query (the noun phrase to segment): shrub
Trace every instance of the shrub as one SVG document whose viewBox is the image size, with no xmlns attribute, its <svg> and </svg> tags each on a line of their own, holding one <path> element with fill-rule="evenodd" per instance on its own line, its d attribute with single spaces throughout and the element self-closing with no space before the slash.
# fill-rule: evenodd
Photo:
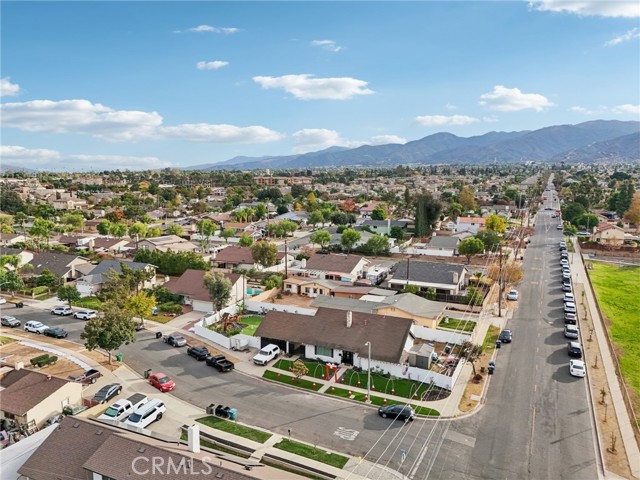
<svg viewBox="0 0 640 480">
<path fill-rule="evenodd" d="M 50 357 L 49 356 L 48 354 L 43 354 L 38 356 L 37 356 L 30 359 L 30 361 L 31 365 L 35 366 L 39 366 L 40 362 Z"/>
<path fill-rule="evenodd" d="M 178 304 L 171 302 L 166 302 L 168 303 L 163 303 L 159 305 L 158 306 L 158 310 L 163 313 L 169 313 L 178 314 L 182 313 L 182 306 Z"/>
</svg>

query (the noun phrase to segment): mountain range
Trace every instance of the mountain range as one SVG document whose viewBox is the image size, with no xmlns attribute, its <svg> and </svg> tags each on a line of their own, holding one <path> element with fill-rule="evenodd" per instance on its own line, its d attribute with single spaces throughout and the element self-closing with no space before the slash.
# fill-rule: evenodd
<svg viewBox="0 0 640 480">
<path fill-rule="evenodd" d="M 563 125 L 551 126 L 531 131 L 505 132 L 490 132 L 483 135 L 464 138 L 445 132 L 437 133 L 405 144 L 365 145 L 355 148 L 332 147 L 321 151 L 287 156 L 236 157 L 223 162 L 185 167 L 184 170 L 235 170 L 340 167 L 350 166 L 371 167 L 386 167 L 404 164 L 478 164 L 494 162 L 503 163 L 515 163 L 527 161 L 544 162 L 591 163 L 598 162 L 623 163 L 640 161 L 640 121 L 595 120 L 574 125 Z"/>
</svg>

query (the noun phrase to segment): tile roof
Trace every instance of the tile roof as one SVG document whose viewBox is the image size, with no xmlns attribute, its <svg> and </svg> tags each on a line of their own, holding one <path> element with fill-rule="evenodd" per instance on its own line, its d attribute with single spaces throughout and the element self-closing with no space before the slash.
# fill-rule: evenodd
<svg viewBox="0 0 640 480">
<path fill-rule="evenodd" d="M 208 272 L 201 270 L 187 269 L 180 277 L 163 285 L 173 293 L 188 296 L 193 300 L 197 300 L 210 302 L 211 298 L 208 289 L 204 286 L 203 277 Z M 225 277 L 229 279 L 233 285 L 242 277 L 240 274 L 224 272 Z"/>
<path fill-rule="evenodd" d="M 368 349 L 364 342 L 371 341 L 372 358 L 397 364 L 401 358 L 406 340 L 413 321 L 405 318 L 384 316 L 352 311 L 352 323 L 349 328 L 346 321 L 348 312 L 329 308 L 319 308 L 314 316 L 303 315 L 285 312 L 269 311 L 256 331 L 255 335 L 263 337 L 289 341 L 309 345 L 314 345 L 351 351 L 363 355 L 367 355 Z"/>
<path fill-rule="evenodd" d="M 10 371 L 0 382 L 2 389 L 0 392 L 0 410 L 16 415 L 24 415 L 34 407 L 53 394 L 65 385 L 70 382 L 61 378 L 44 374 L 30 370 L 23 369 Z"/>
<path fill-rule="evenodd" d="M 247 247 L 229 246 L 221 251 L 216 255 L 215 262 L 222 263 L 245 264 L 254 264 L 251 248 Z M 278 252 L 277 258 L 280 262 L 284 257 L 284 252 Z"/>
<path fill-rule="evenodd" d="M 358 255 L 342 254 L 319 254 L 315 253 L 306 261 L 306 270 L 315 270 L 333 272 L 346 273 L 351 274 L 363 257 Z"/>
</svg>

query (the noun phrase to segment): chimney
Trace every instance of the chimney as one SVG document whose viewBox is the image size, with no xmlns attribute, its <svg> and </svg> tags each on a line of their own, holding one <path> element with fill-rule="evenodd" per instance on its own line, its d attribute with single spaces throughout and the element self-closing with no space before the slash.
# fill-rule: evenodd
<svg viewBox="0 0 640 480">
<path fill-rule="evenodd" d="M 457 272 L 452 272 L 453 274 L 453 283 L 456 284 L 458 283 L 459 277 Z"/>
<path fill-rule="evenodd" d="M 200 430 L 199 425 L 195 424 L 187 428 L 188 440 L 188 450 L 193 453 L 200 453 Z"/>
<path fill-rule="evenodd" d="M 349 328 L 352 326 L 352 313 L 351 311 L 347 311 L 346 323 L 346 327 Z"/>
</svg>

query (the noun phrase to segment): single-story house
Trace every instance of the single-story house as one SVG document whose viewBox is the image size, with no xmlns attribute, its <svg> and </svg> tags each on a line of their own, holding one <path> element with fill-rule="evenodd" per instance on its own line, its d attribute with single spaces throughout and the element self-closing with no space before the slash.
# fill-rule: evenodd
<svg viewBox="0 0 640 480">
<path fill-rule="evenodd" d="M 369 227 L 373 233 L 384 235 L 390 235 L 392 227 L 398 227 L 406 231 L 407 226 L 407 222 L 405 221 L 387 219 L 385 220 L 375 220 L 367 219 L 360 225 L 363 227 Z"/>
<path fill-rule="evenodd" d="M 429 242 L 425 244 L 414 244 L 405 250 L 405 253 L 416 255 L 439 256 L 454 256 L 458 254 L 457 247 L 461 240 L 458 236 L 451 236 L 439 235 L 437 236 L 432 236 Z"/>
<path fill-rule="evenodd" d="M 260 266 L 256 264 L 253 258 L 251 248 L 247 247 L 229 246 L 218 253 L 215 258 L 214 262 L 218 268 L 235 269 L 233 268 L 249 269 L 253 268 L 260 269 Z M 293 256 L 278 251 L 276 265 L 263 270 L 268 271 L 282 271 L 285 267 L 285 263 L 289 263 L 293 260 Z"/>
<path fill-rule="evenodd" d="M 603 222 L 598 225 L 591 236 L 592 241 L 606 245 L 621 246 L 624 244 L 625 237 L 624 230 L 616 225 L 611 223 L 605 223 Z"/>
<path fill-rule="evenodd" d="M 196 252 L 201 250 L 199 246 L 191 242 L 176 235 L 166 235 L 158 237 L 148 238 L 139 241 L 137 245 L 139 249 L 156 250 L 163 252 L 170 250 L 174 252 Z"/>
<path fill-rule="evenodd" d="M 329 280 L 333 280 L 351 283 L 360 278 L 365 278 L 367 269 L 370 265 L 370 261 L 360 255 L 344 254 L 321 254 L 315 253 L 305 262 L 303 267 L 293 272 L 296 275 Z"/>
<path fill-rule="evenodd" d="M 337 298 L 358 299 L 366 295 L 372 295 L 385 297 L 387 296 L 396 295 L 397 292 L 372 286 L 362 286 L 342 285 L 333 289 L 331 293 Z"/>
<path fill-rule="evenodd" d="M 36 276 L 40 275 L 46 268 L 65 282 L 74 280 L 79 277 L 79 272 L 77 272 L 75 267 L 79 265 L 89 263 L 88 259 L 84 257 L 76 255 L 52 251 L 43 251 L 35 255 L 29 263 L 33 268 L 32 274 Z"/>
<path fill-rule="evenodd" d="M 204 276 L 207 272 L 202 270 L 188 269 L 178 278 L 163 284 L 171 293 L 182 296 L 181 302 L 186 305 L 191 305 L 194 311 L 203 312 L 213 311 L 214 309 L 210 294 L 204 284 Z M 225 277 L 230 280 L 232 287 L 229 301 L 226 306 L 238 303 L 243 301 L 246 288 L 246 278 L 242 275 L 234 273 L 224 272 Z"/>
<path fill-rule="evenodd" d="M 332 290 L 337 287 L 340 283 L 328 280 L 299 277 L 289 277 L 283 281 L 283 291 L 287 293 L 298 294 L 310 297 L 316 297 L 320 295 L 324 295 L 328 296 L 332 294 Z"/>
<path fill-rule="evenodd" d="M 65 406 L 70 405 L 80 404 L 82 400 L 82 384 L 28 369 L 10 370 L 0 380 L 0 413 L 3 418 L 11 419 L 20 424 L 31 424 L 40 427 L 50 417 L 61 412 Z"/>
<path fill-rule="evenodd" d="M 430 262 L 416 261 L 401 261 L 396 265 L 393 277 L 386 282 L 391 289 L 402 290 L 407 284 L 417 286 L 421 291 L 426 292 L 428 288 L 433 288 L 437 293 L 454 295 L 458 295 L 463 290 L 467 283 L 468 270 L 465 265 Z"/>
<path fill-rule="evenodd" d="M 22 243 L 27 241 L 27 237 L 25 235 L 16 233 L 0 233 L 0 246 L 4 246 L 4 247 L 13 245 L 17 243 Z"/>
<path fill-rule="evenodd" d="M 150 273 L 151 277 L 140 286 L 142 288 L 151 288 L 156 285 L 157 280 L 156 275 L 156 266 L 145 263 L 120 260 L 103 260 L 83 276 L 79 278 L 76 284 L 78 290 L 82 296 L 88 296 L 96 293 L 101 290 L 103 285 L 107 280 L 105 275 L 112 271 L 122 273 L 122 264 L 126 265 L 129 269 L 136 270 L 143 269 Z"/>
<path fill-rule="evenodd" d="M 370 341 L 372 365 L 374 360 L 394 364 L 401 364 L 406 356 L 405 351 L 414 346 L 410 331 L 413 322 L 409 319 L 325 308 L 319 308 L 314 316 L 285 312 L 269 311 L 254 334 L 261 338 L 261 344 L 277 343 L 287 353 L 302 352 L 306 358 L 314 358 L 327 362 L 360 366 L 367 365 L 368 347 L 366 343 Z"/>
</svg>

